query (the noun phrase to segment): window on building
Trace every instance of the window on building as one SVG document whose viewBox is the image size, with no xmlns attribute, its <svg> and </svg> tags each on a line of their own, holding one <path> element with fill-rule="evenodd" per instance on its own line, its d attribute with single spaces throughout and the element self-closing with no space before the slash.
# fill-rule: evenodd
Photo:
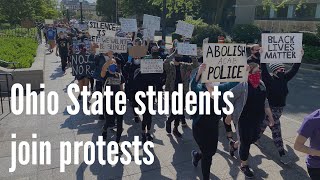
<svg viewBox="0 0 320 180">
<path fill-rule="evenodd" d="M 279 18 L 287 18 L 288 10 L 288 6 L 283 6 L 285 7 L 278 8 L 275 13 L 276 13 L 276 17 Z"/>
<path fill-rule="evenodd" d="M 296 8 L 295 13 L 294 13 L 296 18 L 315 18 L 316 13 L 317 5 L 316 3 L 310 3 L 306 4 L 302 4 L 302 5 L 300 8 Z"/>
<path fill-rule="evenodd" d="M 255 15 L 256 19 L 260 19 L 269 18 L 270 8 L 271 7 L 256 6 L 255 13 Z"/>
</svg>

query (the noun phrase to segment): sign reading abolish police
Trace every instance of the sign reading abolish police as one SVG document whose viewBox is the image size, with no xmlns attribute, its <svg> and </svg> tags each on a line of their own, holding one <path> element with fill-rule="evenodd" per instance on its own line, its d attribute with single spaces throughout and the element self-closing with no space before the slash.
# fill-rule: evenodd
<svg viewBox="0 0 320 180">
<path fill-rule="evenodd" d="M 130 39 L 122 37 L 102 37 L 101 40 L 99 48 L 100 53 L 105 53 L 109 51 L 113 51 L 115 53 L 127 53 L 127 44 Z"/>
<path fill-rule="evenodd" d="M 163 73 L 163 60 L 161 59 L 141 59 L 140 67 L 141 73 L 142 74 L 159 73 Z"/>
<path fill-rule="evenodd" d="M 107 36 L 115 37 L 115 36 L 118 26 L 114 23 L 101 22 L 89 21 L 88 25 L 89 31 L 89 33 L 91 37 L 91 41 L 95 42 L 99 42 L 100 41 L 100 37 Z"/>
<path fill-rule="evenodd" d="M 197 56 L 197 46 L 198 45 L 194 44 L 178 43 L 177 46 L 178 54 L 183 55 Z"/>
<path fill-rule="evenodd" d="M 247 81 L 247 76 L 246 65 L 247 67 L 246 44 L 222 44 L 210 43 L 203 45 L 203 60 L 206 65 L 206 68 L 202 75 L 201 83 L 213 82 L 243 82 Z"/>
<path fill-rule="evenodd" d="M 73 54 L 71 58 L 72 66 L 72 75 L 75 76 L 90 76 L 93 74 L 94 68 L 94 62 L 89 60 L 90 55 L 88 54 Z"/>
<path fill-rule="evenodd" d="M 262 34 L 262 47 L 261 62 L 264 63 L 300 63 L 302 58 L 302 33 L 264 33 L 266 34 Z"/>
<path fill-rule="evenodd" d="M 194 25 L 186 23 L 183 21 L 178 21 L 176 28 L 176 32 L 174 33 L 179 34 L 186 37 L 187 38 L 191 38 L 193 33 L 194 27 Z"/>
</svg>

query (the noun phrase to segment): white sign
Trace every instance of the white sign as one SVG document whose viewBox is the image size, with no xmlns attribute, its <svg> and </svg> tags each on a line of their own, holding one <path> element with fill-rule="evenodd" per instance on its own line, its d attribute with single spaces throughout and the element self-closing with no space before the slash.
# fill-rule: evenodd
<svg viewBox="0 0 320 180">
<path fill-rule="evenodd" d="M 206 65 L 206 69 L 202 74 L 201 81 L 202 83 L 213 82 L 247 82 L 248 73 L 246 70 L 247 65 L 246 46 L 245 44 L 224 44 L 210 43 L 203 45 L 203 61 Z"/>
<path fill-rule="evenodd" d="M 163 60 L 161 59 L 141 59 L 140 70 L 141 70 L 141 74 L 160 73 L 163 73 Z"/>
<path fill-rule="evenodd" d="M 183 55 L 197 56 L 197 46 L 198 45 L 194 44 L 179 43 L 177 44 L 178 54 Z"/>
<path fill-rule="evenodd" d="M 127 44 L 130 39 L 122 37 L 102 37 L 101 40 L 99 47 L 99 52 L 101 53 L 105 53 L 109 51 L 113 51 L 115 53 L 127 53 Z"/>
<path fill-rule="evenodd" d="M 161 18 L 160 17 L 144 14 L 143 19 L 143 28 L 150 29 L 152 29 L 156 31 L 160 31 L 160 22 Z"/>
<path fill-rule="evenodd" d="M 136 32 L 138 31 L 137 26 L 137 21 L 136 19 L 132 19 L 120 18 L 119 20 L 121 24 L 121 31 L 129 33 L 127 32 Z"/>
<path fill-rule="evenodd" d="M 105 36 L 115 37 L 115 35 L 117 31 L 117 25 L 114 23 L 101 22 L 89 21 L 88 25 L 89 31 L 89 33 L 92 38 L 91 40 L 94 42 L 99 42 L 99 38 Z"/>
<path fill-rule="evenodd" d="M 51 25 L 55 23 L 54 22 L 52 19 L 45 19 L 45 24 Z"/>
<path fill-rule="evenodd" d="M 266 33 L 262 34 L 262 47 L 261 62 L 264 63 L 301 63 L 302 55 L 302 33 Z"/>
<path fill-rule="evenodd" d="M 154 40 L 155 31 L 152 29 L 144 29 L 143 32 L 143 36 L 144 40 L 147 40 L 149 37 L 150 40 Z"/>
<path fill-rule="evenodd" d="M 193 33 L 194 27 L 194 25 L 186 23 L 183 21 L 178 21 L 176 28 L 176 32 L 174 33 L 179 34 L 186 37 L 187 38 L 191 38 Z"/>
</svg>

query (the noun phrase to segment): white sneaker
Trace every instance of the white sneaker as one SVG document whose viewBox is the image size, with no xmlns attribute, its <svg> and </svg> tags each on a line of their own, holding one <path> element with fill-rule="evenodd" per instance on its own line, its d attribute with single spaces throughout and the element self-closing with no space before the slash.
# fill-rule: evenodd
<svg viewBox="0 0 320 180">
<path fill-rule="evenodd" d="M 291 158 L 287 155 L 283 155 L 280 157 L 280 161 L 284 164 L 286 165 L 290 163 L 291 163 Z"/>
</svg>

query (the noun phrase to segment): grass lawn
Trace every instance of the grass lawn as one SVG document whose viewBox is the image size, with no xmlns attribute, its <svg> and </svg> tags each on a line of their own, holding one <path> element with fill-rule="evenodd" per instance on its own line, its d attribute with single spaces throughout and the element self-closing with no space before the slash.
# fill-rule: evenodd
<svg viewBox="0 0 320 180">
<path fill-rule="evenodd" d="M 37 52 L 38 45 L 36 41 L 32 38 L 12 37 L 1 37 L 0 35 L 0 47 L 1 45 L 0 52 L 0 60 L 3 60 L 9 62 L 17 62 L 16 67 L 19 68 L 27 68 L 31 67 Z M 8 65 L 0 62 L 0 66 L 8 68 L 13 68 L 13 65 Z"/>
</svg>

